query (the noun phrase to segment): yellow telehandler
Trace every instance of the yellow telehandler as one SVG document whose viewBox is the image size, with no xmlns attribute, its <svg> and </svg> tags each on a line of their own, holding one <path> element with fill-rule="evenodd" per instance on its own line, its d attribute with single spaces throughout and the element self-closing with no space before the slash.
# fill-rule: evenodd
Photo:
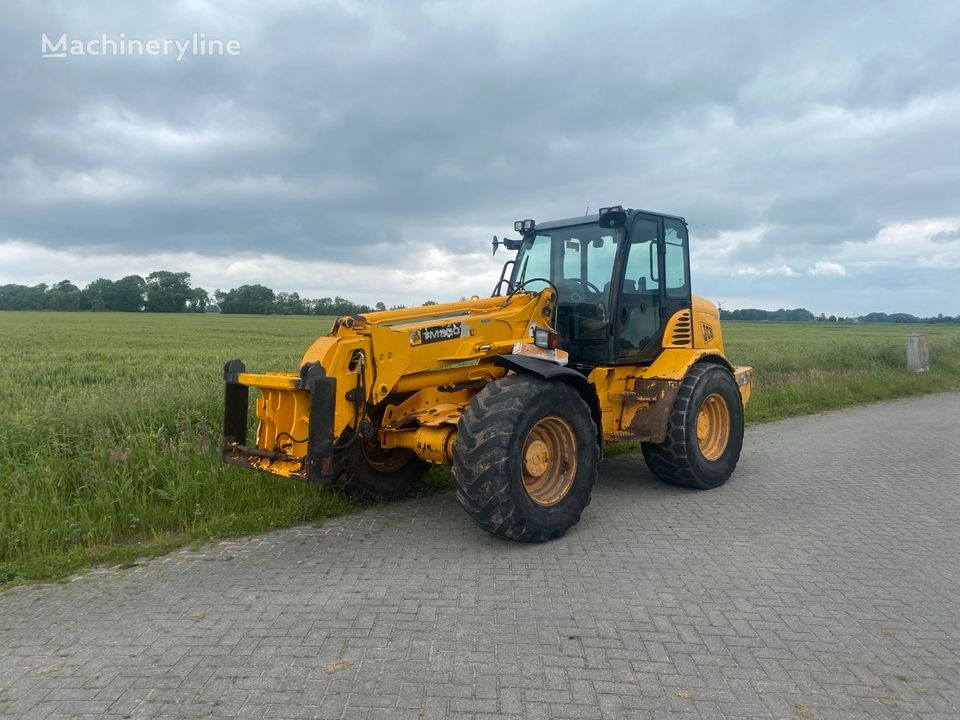
<svg viewBox="0 0 960 720">
<path fill-rule="evenodd" d="M 691 294 L 687 225 L 682 217 L 615 207 L 602 208 L 598 214 L 546 223 L 522 220 L 513 225 L 518 238 L 493 239 L 493 253 L 501 246 L 517 254 L 505 263 L 491 297 L 436 305 L 339 317 L 329 334 L 316 340 L 304 355 L 298 372 L 249 373 L 239 359 L 226 363 L 223 458 L 227 462 L 316 483 L 335 484 L 353 493 L 380 499 L 398 498 L 413 491 L 431 464 L 450 464 L 459 502 L 478 525 L 497 536 L 536 543 L 561 536 L 576 523 L 590 501 L 604 444 L 637 439 L 651 472 L 666 483 L 700 489 L 718 488 L 732 475 L 742 450 L 743 408 L 751 393 L 751 368 L 733 366 L 725 357 L 717 306 Z M 249 388 L 257 389 L 255 443 L 247 445 Z"/>
</svg>

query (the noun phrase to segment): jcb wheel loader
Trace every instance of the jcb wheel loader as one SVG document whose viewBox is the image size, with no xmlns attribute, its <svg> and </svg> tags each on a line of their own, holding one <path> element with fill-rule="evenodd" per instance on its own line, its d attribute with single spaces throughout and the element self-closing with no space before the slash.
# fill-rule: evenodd
<svg viewBox="0 0 960 720">
<path fill-rule="evenodd" d="M 238 359 L 225 364 L 224 459 L 228 462 L 316 483 L 336 484 L 363 496 L 388 499 L 411 493 L 431 464 L 450 464 L 459 502 L 478 525 L 498 536 L 537 543 L 561 536 L 576 523 L 590 500 L 604 444 L 638 439 L 651 472 L 666 483 L 699 489 L 718 488 L 732 475 L 742 450 L 743 408 L 751 393 L 751 368 L 733 366 L 725 357 L 717 306 L 691 293 L 687 226 L 683 218 L 615 206 L 594 215 L 545 223 L 523 220 L 513 226 L 519 237 L 493 241 L 517 254 L 505 264 L 491 297 L 444 304 L 339 317 L 328 335 L 317 339 L 304 355 L 298 373 L 250 374 Z M 247 445 L 249 388 L 257 389 L 255 443 Z"/>
</svg>

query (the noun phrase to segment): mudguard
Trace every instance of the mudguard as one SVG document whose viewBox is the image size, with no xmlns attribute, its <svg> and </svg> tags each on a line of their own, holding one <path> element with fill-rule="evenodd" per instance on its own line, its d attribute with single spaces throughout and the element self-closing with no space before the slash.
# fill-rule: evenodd
<svg viewBox="0 0 960 720">
<path fill-rule="evenodd" d="M 498 355 L 493 360 L 493 364 L 507 369 L 519 374 L 530 374 L 539 376 L 546 380 L 563 382 L 573 387 L 581 396 L 590 408 L 591 414 L 597 429 L 599 445 L 603 453 L 604 443 L 600 405 L 595 388 L 588 378 L 576 370 L 534 357 L 512 354 Z"/>
</svg>

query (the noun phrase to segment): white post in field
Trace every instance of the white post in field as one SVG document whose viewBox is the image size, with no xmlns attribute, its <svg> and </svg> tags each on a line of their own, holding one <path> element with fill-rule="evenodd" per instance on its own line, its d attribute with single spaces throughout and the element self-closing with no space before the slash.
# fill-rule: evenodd
<svg viewBox="0 0 960 720">
<path fill-rule="evenodd" d="M 929 371 L 929 356 L 927 336 L 912 331 L 907 337 L 907 368 L 909 372 L 917 373 Z"/>
</svg>

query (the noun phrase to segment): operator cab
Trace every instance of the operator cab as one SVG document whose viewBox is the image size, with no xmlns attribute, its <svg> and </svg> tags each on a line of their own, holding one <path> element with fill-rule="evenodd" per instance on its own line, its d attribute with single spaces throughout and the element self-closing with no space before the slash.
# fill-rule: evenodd
<svg viewBox="0 0 960 720">
<path fill-rule="evenodd" d="M 506 243 L 520 245 L 508 278 L 509 292 L 553 287 L 559 294 L 555 328 L 559 334 L 561 347 L 570 354 L 570 365 L 586 367 L 609 364 L 640 364 L 652 361 L 659 354 L 664 327 L 674 312 L 691 306 L 687 223 L 680 217 L 615 207 L 588 216 L 539 224 L 527 219 L 515 225 L 523 240 Z"/>
</svg>

